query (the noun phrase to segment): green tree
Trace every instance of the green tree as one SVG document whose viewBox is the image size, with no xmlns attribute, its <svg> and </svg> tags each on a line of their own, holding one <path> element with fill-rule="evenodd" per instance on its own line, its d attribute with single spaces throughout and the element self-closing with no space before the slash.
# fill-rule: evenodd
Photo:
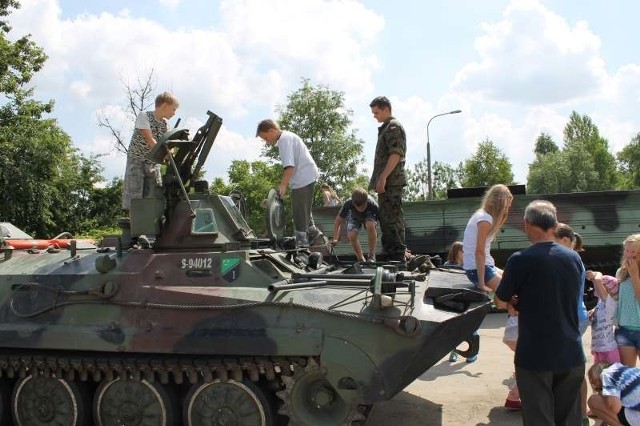
<svg viewBox="0 0 640 426">
<path fill-rule="evenodd" d="M 404 192 L 404 200 L 409 202 L 416 201 L 423 201 L 428 199 L 428 166 L 425 158 L 407 170 L 407 185 Z M 432 171 L 434 199 L 447 199 L 447 190 L 453 188 L 459 188 L 461 179 L 461 173 L 460 169 L 461 165 L 456 168 L 449 164 L 436 161 L 433 165 Z"/>
<path fill-rule="evenodd" d="M 258 237 L 266 231 L 265 221 L 265 211 L 261 204 L 264 199 L 266 199 L 270 189 L 275 188 L 282 171 L 281 165 L 271 164 L 264 161 L 257 161 L 251 162 L 244 160 L 234 160 L 228 170 L 229 183 L 225 183 L 223 179 L 217 177 L 209 188 L 220 195 L 227 195 L 232 191 L 239 191 L 245 198 L 247 216 L 246 217 L 247 221 Z M 290 197 L 286 197 L 285 202 L 290 202 Z M 291 211 L 290 208 L 286 211 Z"/>
<path fill-rule="evenodd" d="M 434 185 L 433 183 L 434 199 L 436 200 L 447 199 L 447 190 L 462 187 L 461 183 L 463 180 L 463 164 L 462 162 L 455 167 L 449 164 L 436 161 L 434 164 L 433 169 Z"/>
<path fill-rule="evenodd" d="M 620 179 L 620 189 L 633 189 L 640 188 L 640 132 L 632 138 L 631 142 L 627 145 L 618 153 L 617 157 L 619 165 Z"/>
<path fill-rule="evenodd" d="M 614 156 L 609 152 L 608 141 L 600 136 L 598 129 L 589 117 L 585 115 L 581 116 L 573 111 L 564 130 L 564 144 L 562 150 L 558 150 L 555 144 L 548 135 L 543 134 L 537 139 L 534 151 L 536 159 L 530 164 L 527 183 L 529 193 L 538 193 L 577 192 L 612 189 L 616 187 L 619 177 Z"/>
<path fill-rule="evenodd" d="M 576 191 L 605 190 L 614 188 L 617 180 L 617 170 L 615 158 L 609 151 L 608 141 L 600 136 L 598 128 L 587 115 L 580 116 L 577 112 L 573 111 L 564 131 L 565 151 L 568 155 L 567 159 L 569 167 L 573 172 L 571 177 L 576 179 Z"/>
<path fill-rule="evenodd" d="M 286 106 L 277 106 L 278 121 L 282 129 L 294 132 L 306 143 L 321 173 L 320 181 L 327 182 L 341 195 L 347 195 L 357 183 L 364 180 L 359 176 L 359 167 L 363 162 L 363 148 L 364 142 L 356 137 L 356 130 L 351 127 L 352 123 L 351 119 L 353 112 L 345 106 L 343 92 L 335 91 L 321 85 L 313 86 L 308 79 L 303 79 L 301 88 L 288 95 Z M 265 148 L 265 154 L 274 159 L 278 159 L 278 153 L 274 147 Z M 318 202 L 320 197 L 318 193 Z"/>
<path fill-rule="evenodd" d="M 527 192 L 534 194 L 545 194 L 552 193 L 571 192 L 572 184 L 570 181 L 570 172 L 566 164 L 566 155 L 561 151 L 549 153 L 539 157 L 529 166 L 529 170 L 527 178 Z"/>
<path fill-rule="evenodd" d="M 488 139 L 479 144 L 477 150 L 471 158 L 464 161 L 461 170 L 462 182 L 462 186 L 472 187 L 475 186 L 490 186 L 498 183 L 509 184 L 513 183 L 513 176 L 511 164 L 505 154 L 491 141 Z"/>
<path fill-rule="evenodd" d="M 542 132 L 538 137 L 535 144 L 534 153 L 538 156 L 543 156 L 552 153 L 558 152 L 560 150 L 555 142 L 554 142 L 549 134 Z"/>
<path fill-rule="evenodd" d="M 407 184 L 405 188 L 403 196 L 404 201 L 412 202 L 415 201 L 423 201 L 428 199 L 428 167 L 426 159 L 424 159 L 414 164 L 412 168 L 406 168 Z"/>
<path fill-rule="evenodd" d="M 0 23 L 0 96 L 0 149 L 0 219 L 11 222 L 28 232 L 43 237 L 53 236 L 61 231 L 76 232 L 83 229 L 83 219 L 96 214 L 80 212 L 92 197 L 93 185 L 101 178 L 95 160 L 83 158 L 72 146 L 71 140 L 54 119 L 42 117 L 46 113 L 51 112 L 54 101 L 42 102 L 33 99 L 33 89 L 27 86 L 34 74 L 41 69 L 46 59 L 43 50 L 25 36 L 14 42 L 9 41 L 6 36 L 11 28 L 4 19 Z M 0 0 L 0 17 L 8 16 L 10 9 L 19 7 L 18 1 Z"/>
</svg>

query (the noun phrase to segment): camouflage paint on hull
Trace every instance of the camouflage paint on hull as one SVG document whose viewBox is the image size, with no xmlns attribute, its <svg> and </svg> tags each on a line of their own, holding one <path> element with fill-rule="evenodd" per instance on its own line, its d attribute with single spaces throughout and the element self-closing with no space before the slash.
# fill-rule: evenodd
<svg viewBox="0 0 640 426">
<path fill-rule="evenodd" d="M 167 148 L 174 149 L 163 179 L 165 192 L 132 201 L 131 219 L 120 222 L 124 231 L 114 247 L 35 251 L 19 251 L 6 248 L 0 264 L 0 422 L 7 425 L 10 416 L 19 424 L 130 424 L 127 419 L 150 418 L 153 425 L 235 424 L 229 422 L 251 412 L 249 425 L 265 426 L 284 424 L 309 426 L 362 424 L 373 403 L 391 398 L 476 331 L 491 305 L 485 295 L 472 290 L 461 271 L 433 269 L 414 274 L 403 270 L 404 264 L 339 265 L 325 263 L 320 256 L 275 238 L 271 241 L 257 239 L 229 197 L 209 194 L 206 182 L 195 181 L 222 121 L 210 111 L 208 120 L 192 141 L 173 138 L 186 132 L 172 129 L 152 150 L 151 159 L 159 163 L 167 157 Z M 132 244 L 131 236 L 148 235 L 152 241 Z M 282 206 L 266 209 L 283 217 Z M 478 347 L 471 347 L 467 356 L 476 354 Z"/>
</svg>

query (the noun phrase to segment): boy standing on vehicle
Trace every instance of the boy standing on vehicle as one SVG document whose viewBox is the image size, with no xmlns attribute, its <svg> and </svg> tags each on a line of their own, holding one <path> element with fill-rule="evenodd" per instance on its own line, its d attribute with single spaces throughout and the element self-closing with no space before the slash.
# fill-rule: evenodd
<svg viewBox="0 0 640 426">
<path fill-rule="evenodd" d="M 140 112 L 136 119 L 135 126 L 127 154 L 127 160 L 124 179 L 122 199 L 122 208 L 129 211 L 132 198 L 143 198 L 149 195 L 155 187 L 162 186 L 160 166 L 148 158 L 149 152 L 158 142 L 162 134 L 168 130 L 168 119 L 173 117 L 179 105 L 177 98 L 169 92 L 163 92 L 155 98 L 155 111 Z"/>
<path fill-rule="evenodd" d="M 319 176 L 319 171 L 307 147 L 300 137 L 292 132 L 280 129 L 278 123 L 270 119 L 260 121 L 255 134 L 269 145 L 277 147 L 284 170 L 280 183 L 277 189 L 280 197 L 284 199 L 288 187 L 291 187 L 291 198 L 296 242 L 298 246 L 309 246 L 307 231 L 313 223 L 312 214 L 312 206 L 316 182 Z"/>
<path fill-rule="evenodd" d="M 377 226 L 378 207 L 377 203 L 370 197 L 364 188 L 356 188 L 352 193 L 351 198 L 345 202 L 338 214 L 334 223 L 332 245 L 336 245 L 340 239 L 340 229 L 346 222 L 347 226 L 347 237 L 350 241 L 355 254 L 358 261 L 363 261 L 376 262 L 375 255 L 377 239 L 376 224 Z M 358 235 L 359 229 L 364 225 L 368 235 L 368 256 L 363 256 L 362 248 L 358 240 Z"/>
</svg>

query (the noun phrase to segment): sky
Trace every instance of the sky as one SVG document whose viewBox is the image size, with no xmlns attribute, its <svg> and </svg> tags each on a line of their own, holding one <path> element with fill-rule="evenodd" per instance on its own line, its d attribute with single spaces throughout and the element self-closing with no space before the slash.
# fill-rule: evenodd
<svg viewBox="0 0 640 426">
<path fill-rule="evenodd" d="M 308 0 L 20 0 L 22 6 L 7 17 L 13 28 L 8 37 L 14 39 L 28 33 L 50 58 L 31 82 L 38 100 L 56 100 L 52 116 L 85 155 L 100 155 L 106 179 L 124 175 L 125 155 L 117 152 L 108 130 L 98 127 L 98 117 L 107 116 L 128 138 L 133 124 L 127 117 L 124 84 L 135 86 L 136 80 L 154 71 L 156 94 L 166 90 L 177 95 L 181 103 L 175 117 L 194 134 L 211 109 L 225 121 L 205 165 L 207 179 L 225 177 L 232 160 L 259 160 L 262 144 L 254 135 L 258 120 L 276 117 L 275 108 L 286 104 L 288 95 L 302 86 L 302 78 L 344 93 L 346 107 L 353 111 L 352 121 L 358 137 L 364 141 L 365 167 L 372 165 L 378 125 L 367 106 L 374 97 L 382 94 L 390 98 L 394 115 L 407 129 L 407 167 L 426 158 L 427 124 L 432 160 L 455 165 L 471 157 L 481 141 L 492 140 L 511 161 L 516 183 L 525 183 L 536 139 L 543 131 L 562 147 L 563 130 L 572 111 L 590 116 L 608 142 L 612 154 L 619 152 L 640 130 L 640 56 L 634 46 L 640 38 L 640 2 L 629 0 L 413 0 L 400 1 Z M 460 109 L 460 114 L 440 116 L 429 122 L 434 115 Z"/>
</svg>

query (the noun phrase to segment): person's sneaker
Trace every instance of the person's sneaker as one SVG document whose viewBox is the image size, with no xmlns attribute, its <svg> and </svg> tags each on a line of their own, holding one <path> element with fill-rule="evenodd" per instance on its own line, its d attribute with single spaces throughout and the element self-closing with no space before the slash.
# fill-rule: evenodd
<svg viewBox="0 0 640 426">
<path fill-rule="evenodd" d="M 468 363 L 472 363 L 476 361 L 478 357 L 477 355 L 472 355 L 474 356 L 471 356 L 467 358 L 466 357 L 466 362 Z"/>
<path fill-rule="evenodd" d="M 149 240 L 146 235 L 140 235 L 137 240 L 137 243 L 140 248 L 147 249 L 151 247 L 151 244 Z"/>
<path fill-rule="evenodd" d="M 522 408 L 521 401 L 519 400 L 514 400 L 506 399 L 505 402 L 504 407 L 514 410 L 521 410 Z"/>
<path fill-rule="evenodd" d="M 375 263 L 376 261 L 376 259 L 375 254 L 369 254 L 365 255 L 365 260 L 366 262 Z"/>
<path fill-rule="evenodd" d="M 451 352 L 449 356 L 449 362 L 456 362 L 458 358 L 458 355 L 456 351 L 455 350 Z"/>
</svg>

